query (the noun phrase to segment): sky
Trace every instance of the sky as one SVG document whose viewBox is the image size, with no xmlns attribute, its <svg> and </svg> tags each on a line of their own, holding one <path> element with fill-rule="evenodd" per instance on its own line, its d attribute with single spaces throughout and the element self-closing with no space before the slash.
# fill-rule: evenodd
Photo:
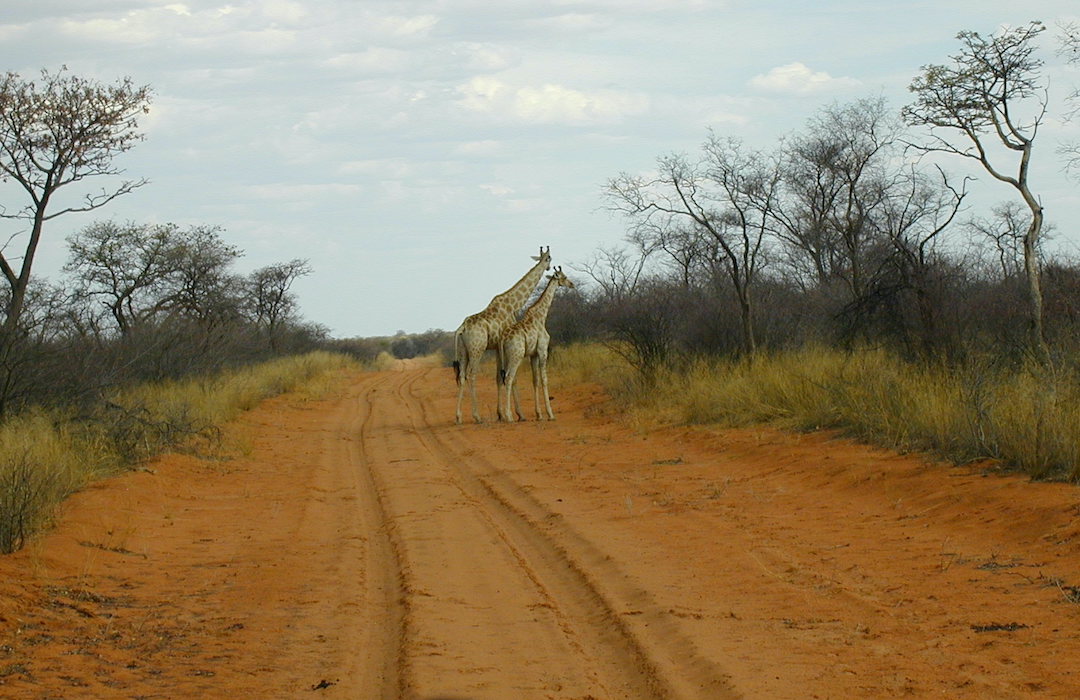
<svg viewBox="0 0 1080 700">
<path fill-rule="evenodd" d="M 0 68 L 31 78 L 64 65 L 79 75 L 110 83 L 124 76 L 153 89 L 152 109 L 139 125 L 147 138 L 114 162 L 131 178 L 147 178 L 151 183 L 95 212 L 65 215 L 49 222 L 34 271 L 55 280 L 66 258 L 65 238 L 99 220 L 220 226 L 225 240 L 245 251 L 237 272 L 302 257 L 314 271 L 294 285 L 302 315 L 342 338 L 453 328 L 526 273 L 540 246 L 550 246 L 555 263 L 571 271 L 602 249 L 622 245 L 627 223 L 604 209 L 603 186 L 620 172 L 645 172 L 665 153 L 697 153 L 710 131 L 768 149 L 826 105 L 882 95 L 898 111 L 910 98 L 906 88 L 924 64 L 943 63 L 960 48 L 955 33 L 967 29 L 986 34 L 1039 19 L 1048 26 L 1040 48 L 1050 82 L 1049 109 L 1031 179 L 1065 251 L 1080 252 L 1080 185 L 1066 176 L 1054 147 L 1080 138 L 1080 120 L 1063 121 L 1062 98 L 1080 84 L 1080 67 L 1068 66 L 1055 54 L 1057 23 L 1080 20 L 1076 0 L 981 0 L 909 2 L 732 0 L 423 0 L 392 2 L 377 0 L 0 0 Z M 984 214 L 993 203 L 1016 197 L 1014 191 L 984 175 L 973 185 L 972 214 Z M 20 230 L 0 220 L 0 238 L 18 246 Z M 10 183 L 0 183 L 0 204 L 16 196 Z"/>
</svg>

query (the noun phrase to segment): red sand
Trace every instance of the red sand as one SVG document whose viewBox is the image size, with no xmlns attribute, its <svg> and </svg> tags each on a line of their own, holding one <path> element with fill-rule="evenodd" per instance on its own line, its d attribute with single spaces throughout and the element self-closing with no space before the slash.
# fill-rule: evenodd
<svg viewBox="0 0 1080 700">
<path fill-rule="evenodd" d="M 317 402 L 284 396 L 267 402 L 230 427 L 231 438 L 247 447 L 223 462 L 172 454 L 137 471 L 94 485 L 67 502 L 55 529 L 18 554 L 0 558 L 0 698 L 685 698 L 1080 697 L 1080 489 L 903 457 L 820 434 L 800 435 L 770 430 L 671 429 L 639 434 L 605 413 L 605 398 L 596 387 L 578 386 L 556 396 L 556 423 L 453 425 L 453 378 L 446 368 L 413 368 L 349 377 L 335 397 Z"/>
</svg>

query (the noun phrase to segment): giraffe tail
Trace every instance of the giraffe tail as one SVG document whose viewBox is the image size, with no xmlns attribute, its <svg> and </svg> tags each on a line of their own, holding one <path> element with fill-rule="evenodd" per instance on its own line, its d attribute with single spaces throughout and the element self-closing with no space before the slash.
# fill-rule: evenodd
<svg viewBox="0 0 1080 700">
<path fill-rule="evenodd" d="M 505 385 L 506 381 L 506 376 L 504 346 L 501 337 L 499 341 L 496 345 L 497 357 L 497 374 L 496 376 L 498 385 Z"/>
<path fill-rule="evenodd" d="M 455 376 L 455 383 L 459 385 L 461 384 L 462 377 L 461 356 L 461 328 L 459 327 L 455 333 L 455 358 L 452 363 Z"/>
</svg>

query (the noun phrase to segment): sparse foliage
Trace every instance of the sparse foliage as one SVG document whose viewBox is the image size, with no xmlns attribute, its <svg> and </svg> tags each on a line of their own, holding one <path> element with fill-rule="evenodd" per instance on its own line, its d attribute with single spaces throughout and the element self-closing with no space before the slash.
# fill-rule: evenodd
<svg viewBox="0 0 1080 700">
<path fill-rule="evenodd" d="M 295 297 L 288 291 L 297 278 L 311 274 L 311 268 L 306 260 L 295 259 L 286 263 L 280 263 L 259 268 L 250 274 L 247 280 L 247 295 L 254 322 L 265 331 L 272 349 L 276 349 L 279 335 L 283 325 L 293 319 L 297 305 Z"/>
<path fill-rule="evenodd" d="M 1059 39 L 1059 54 L 1071 64 L 1080 66 L 1080 24 L 1069 22 L 1061 25 Z M 1066 170 L 1075 176 L 1080 174 L 1080 144 L 1074 142 L 1060 145 L 1058 152 L 1066 158 Z M 1074 87 L 1066 99 L 1071 108 L 1066 118 L 1074 119 L 1080 116 L 1080 85 Z"/>
<path fill-rule="evenodd" d="M 738 300 L 744 353 L 752 354 L 756 346 L 753 318 L 753 289 L 764 259 L 769 216 L 778 193 L 779 173 L 773 161 L 763 153 L 747 148 L 736 139 L 718 137 L 713 133 L 704 145 L 702 157 L 696 161 L 678 153 L 658 158 L 656 176 L 645 177 L 624 173 L 608 182 L 605 194 L 612 209 L 625 215 L 631 222 L 632 235 L 645 253 L 653 249 L 666 251 L 682 270 L 684 284 L 688 282 L 696 266 L 704 265 L 708 271 L 726 275 Z"/>
<path fill-rule="evenodd" d="M 1029 185 L 1029 170 L 1037 135 L 1046 113 L 1046 86 L 1040 72 L 1043 62 L 1037 56 L 1036 40 L 1045 28 L 1040 22 L 1032 22 L 1025 26 L 1006 30 L 989 38 L 968 30 L 957 34 L 962 47 L 948 65 L 928 64 L 909 86 L 916 99 L 902 110 L 907 123 L 928 129 L 929 142 L 914 145 L 920 152 L 949 154 L 978 162 L 987 173 L 1017 190 L 1030 211 L 1031 219 L 1023 239 L 1024 262 L 1029 304 L 1029 340 L 1032 351 L 1041 361 L 1049 357 L 1044 332 L 1042 291 L 1037 251 L 1044 220 L 1043 204 Z M 1011 158 L 996 152 L 994 147 L 1013 152 Z"/>
<path fill-rule="evenodd" d="M 181 233 L 175 224 L 153 225 L 139 225 L 132 222 L 121 224 L 109 221 L 94 223 L 68 238 L 69 259 L 63 270 L 75 277 L 77 293 L 103 305 L 108 311 L 121 335 L 126 335 L 139 323 L 147 320 L 168 305 L 166 292 L 170 278 L 177 273 L 179 261 L 177 251 Z"/>
<path fill-rule="evenodd" d="M 0 81 L 0 171 L 4 182 L 16 184 L 28 201 L 24 206 L 0 210 L 0 218 L 23 223 L 27 228 L 10 236 L 7 243 L 25 235 L 18 256 L 0 248 L 0 269 L 9 288 L 2 331 L 9 337 L 17 328 L 30 280 L 32 265 L 47 221 L 67 213 L 91 211 L 147 183 L 145 179 L 112 181 L 123 172 L 114 165 L 114 158 L 132 148 L 143 137 L 138 130 L 138 118 L 149 109 L 150 89 L 123 78 L 110 86 L 74 75 L 63 68 L 56 72 L 42 71 L 39 81 L 27 80 L 9 71 Z M 61 189 L 91 178 L 103 178 L 110 184 L 98 191 L 85 192 L 81 199 L 62 199 L 57 195 Z"/>
</svg>

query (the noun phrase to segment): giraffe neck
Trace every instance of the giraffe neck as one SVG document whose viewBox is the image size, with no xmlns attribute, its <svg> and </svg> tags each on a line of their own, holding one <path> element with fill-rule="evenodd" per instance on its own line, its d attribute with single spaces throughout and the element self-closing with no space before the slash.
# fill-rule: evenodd
<svg viewBox="0 0 1080 700">
<path fill-rule="evenodd" d="M 523 318 L 530 322 L 535 322 L 544 323 L 553 301 L 554 297 L 554 293 L 557 286 L 554 276 L 548 282 L 540 296 L 524 313 Z"/>
<path fill-rule="evenodd" d="M 492 305 L 498 301 L 503 303 L 515 314 L 524 304 L 532 293 L 546 269 L 546 264 L 545 260 L 540 260 L 516 283 L 505 292 L 499 295 L 493 300 Z"/>
</svg>

